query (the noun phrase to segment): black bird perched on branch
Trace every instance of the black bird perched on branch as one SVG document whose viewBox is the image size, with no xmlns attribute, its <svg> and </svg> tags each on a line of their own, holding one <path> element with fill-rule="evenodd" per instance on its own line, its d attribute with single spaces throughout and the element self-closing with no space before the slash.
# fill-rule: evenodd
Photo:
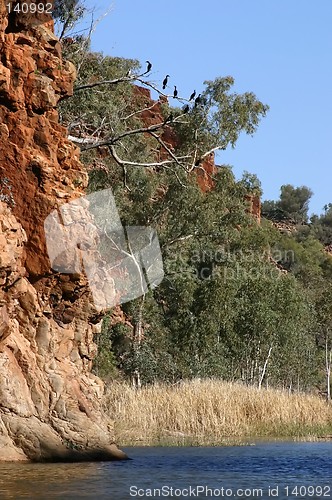
<svg viewBox="0 0 332 500">
<path fill-rule="evenodd" d="M 199 94 L 195 100 L 195 107 L 197 107 L 200 103 L 201 105 L 202 100 L 201 98 L 201 94 Z"/>
<path fill-rule="evenodd" d="M 190 96 L 189 101 L 193 100 L 196 95 L 196 91 L 194 90 L 192 94 Z"/>
<path fill-rule="evenodd" d="M 147 60 L 146 62 L 147 64 L 147 69 L 145 73 L 149 73 L 151 70 L 152 66 L 151 62 Z"/>
<path fill-rule="evenodd" d="M 178 94 L 178 91 L 176 86 L 174 86 L 173 98 L 176 98 Z"/>
<path fill-rule="evenodd" d="M 190 108 L 188 104 L 186 104 L 182 109 L 183 113 L 188 113 Z"/>
<path fill-rule="evenodd" d="M 166 124 L 173 121 L 174 120 L 174 116 L 172 113 L 164 120 L 164 124 Z"/>
<path fill-rule="evenodd" d="M 163 87 L 161 88 L 165 89 L 167 85 L 168 81 L 168 78 L 171 76 L 167 74 L 163 81 Z"/>
</svg>

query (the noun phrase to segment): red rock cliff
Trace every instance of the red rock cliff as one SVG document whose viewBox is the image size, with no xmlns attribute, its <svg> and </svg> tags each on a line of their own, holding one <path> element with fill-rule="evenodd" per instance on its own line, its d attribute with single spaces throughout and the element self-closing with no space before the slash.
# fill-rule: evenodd
<svg viewBox="0 0 332 500">
<path fill-rule="evenodd" d="M 91 302 L 85 277 L 56 273 L 51 270 L 46 251 L 43 224 L 46 217 L 54 208 L 82 194 L 87 182 L 87 176 L 79 160 L 78 150 L 66 138 L 66 130 L 59 125 L 56 107 L 59 98 L 72 92 L 75 70 L 71 63 L 62 61 L 60 46 L 52 31 L 52 23 L 41 24 L 31 27 L 16 24 L 12 17 L 9 22 L 5 5 L 0 3 L 0 292 L 0 460 L 87 459 L 96 457 L 108 459 L 125 457 L 112 443 L 112 424 L 105 419 L 100 407 L 103 385 L 99 379 L 91 374 L 92 360 L 95 354 L 93 336 L 99 329 L 99 318 Z"/>
</svg>

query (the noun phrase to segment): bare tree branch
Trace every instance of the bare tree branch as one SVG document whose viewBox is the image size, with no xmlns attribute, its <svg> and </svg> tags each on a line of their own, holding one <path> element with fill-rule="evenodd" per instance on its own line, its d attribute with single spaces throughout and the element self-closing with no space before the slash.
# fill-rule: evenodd
<svg viewBox="0 0 332 500">
<path fill-rule="evenodd" d="M 195 169 L 196 168 L 201 168 L 202 170 L 202 167 L 200 167 L 200 164 L 204 161 L 206 157 L 218 150 L 224 150 L 225 148 L 225 147 L 220 145 L 213 148 L 200 155 L 198 159 L 197 156 L 197 150 L 196 148 L 195 156 L 195 160 L 192 166 L 191 170 Z"/>
<path fill-rule="evenodd" d="M 150 135 L 152 135 L 173 159 L 178 165 L 182 166 L 182 165 L 179 160 L 171 150 L 159 136 L 153 132 L 150 132 Z"/>
<path fill-rule="evenodd" d="M 186 188 L 187 186 L 182 182 L 177 173 L 173 168 L 172 171 L 172 172 L 175 176 L 178 182 L 182 187 Z"/>
<path fill-rule="evenodd" d="M 173 94 L 167 94 L 163 92 L 154 84 L 151 84 L 153 83 L 141 79 L 141 75 L 137 75 L 139 76 L 135 79 L 144 85 L 151 88 L 152 89 L 160 95 L 158 96 L 162 96 L 165 98 L 172 98 L 180 101 L 184 101 L 189 102 L 189 99 L 179 96 L 174 97 Z"/>
<path fill-rule="evenodd" d="M 98 140 L 97 138 L 85 137 L 86 138 L 77 137 L 70 135 L 68 135 L 68 140 L 72 141 L 73 143 L 82 145 L 85 144 L 95 144 L 99 141 Z"/>
<path fill-rule="evenodd" d="M 149 168 L 150 167 L 156 167 L 168 165 L 169 165 L 175 162 L 172 160 L 166 160 L 159 162 L 145 163 L 133 162 L 125 160 L 122 160 L 118 155 L 115 149 L 114 145 L 108 144 L 108 147 L 112 157 L 120 166 L 128 166 L 145 167 Z"/>
<path fill-rule="evenodd" d="M 153 132 L 158 130 L 164 127 L 165 123 L 163 122 L 161 123 L 155 124 L 148 127 L 141 127 L 137 129 L 129 130 L 118 135 L 118 136 L 94 143 L 90 144 L 82 149 L 82 151 L 85 151 L 99 147 L 113 145 L 120 141 L 122 139 L 129 136 L 140 134 Z"/>
<path fill-rule="evenodd" d="M 131 190 L 128 185 L 127 182 L 127 170 L 126 165 L 122 165 L 123 175 L 123 182 L 124 188 L 128 190 L 130 193 L 131 191 Z"/>
<path fill-rule="evenodd" d="M 135 74 L 121 77 L 110 80 L 104 80 L 87 84 L 81 85 L 74 88 L 74 93 L 79 91 L 93 88 L 104 85 L 115 85 L 122 82 L 132 82 L 136 81 L 141 83 L 143 85 L 150 88 L 166 99 L 171 98 L 182 101 L 190 102 L 189 99 L 179 96 L 174 97 L 173 94 L 167 94 L 163 92 L 154 84 L 148 81 L 142 79 L 146 74 L 145 72 L 140 74 Z"/>
<path fill-rule="evenodd" d="M 105 80 L 91 83 L 82 85 L 79 86 L 74 88 L 74 93 L 75 93 L 79 91 L 93 88 L 104 85 L 115 85 L 124 82 L 131 82 L 137 79 L 140 77 L 144 76 L 144 72 L 140 75 L 135 75 L 125 76 L 113 79 L 114 80 Z"/>
<path fill-rule="evenodd" d="M 177 242 L 184 241 L 185 241 L 193 237 L 194 235 L 195 234 L 191 234 L 189 235 L 183 236 L 179 236 L 167 242 L 162 245 L 163 248 L 167 247 Z"/>
<path fill-rule="evenodd" d="M 199 160 L 202 161 L 208 156 L 218 150 L 220 150 L 224 148 L 221 146 L 217 146 L 213 148 L 206 152 L 200 156 Z"/>
</svg>

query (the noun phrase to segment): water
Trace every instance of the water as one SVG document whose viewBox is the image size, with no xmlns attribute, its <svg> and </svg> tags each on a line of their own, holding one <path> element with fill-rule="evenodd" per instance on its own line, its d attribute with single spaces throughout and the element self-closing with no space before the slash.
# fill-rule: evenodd
<svg viewBox="0 0 332 500">
<path fill-rule="evenodd" d="M 69 500 L 73 499 L 116 500 L 136 498 L 285 498 L 291 499 L 308 498 L 332 498 L 332 443 L 258 443 L 253 446 L 170 448 L 163 447 L 147 448 L 130 448 L 124 449 L 133 460 L 120 462 L 81 463 L 75 464 L 0 464 L 0 499 L 58 499 Z"/>
</svg>

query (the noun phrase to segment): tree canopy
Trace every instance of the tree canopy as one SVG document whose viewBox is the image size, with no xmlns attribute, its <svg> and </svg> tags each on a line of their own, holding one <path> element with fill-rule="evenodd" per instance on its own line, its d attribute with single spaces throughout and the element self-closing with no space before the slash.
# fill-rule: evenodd
<svg viewBox="0 0 332 500">
<path fill-rule="evenodd" d="M 64 54 L 76 64 L 78 76 L 73 97 L 62 101 L 59 111 L 62 123 L 68 127 L 69 137 L 81 147 L 83 161 L 89 171 L 90 191 L 112 188 L 123 224 L 152 226 L 158 233 L 164 262 L 165 277 L 161 285 L 141 297 L 122 306 L 126 322 L 115 324 L 111 312 L 104 322 L 95 368 L 103 377 L 125 376 L 140 384 L 161 380 L 173 382 L 185 378 L 211 376 L 258 385 L 271 384 L 291 390 L 318 387 L 323 390 L 326 350 L 331 351 L 330 332 L 330 314 L 323 291 L 325 279 L 331 284 L 332 262 L 323 245 L 331 236 L 332 211 L 329 204 L 321 217 L 314 216 L 308 222 L 308 206 L 312 192 L 305 186 L 282 185 L 279 201 L 265 201 L 262 207 L 263 219 L 260 226 L 248 211 L 246 195 L 260 196 L 262 192 L 259 178 L 246 171 L 242 179 L 236 180 L 230 166 L 222 165 L 213 173 L 212 188 L 203 193 L 195 176 L 210 153 L 235 145 L 241 133 L 253 134 L 269 108 L 252 93 L 237 94 L 233 91 L 234 79 L 228 76 L 205 82 L 199 100 L 171 93 L 159 83 L 150 81 L 148 68 L 141 69 L 138 61 L 112 57 L 90 51 L 88 41 L 79 37 L 70 41 L 62 39 Z M 289 220 L 294 224 L 294 233 L 280 232 L 268 219 Z M 153 91 L 160 100 L 153 102 L 142 88 Z M 158 108 L 153 121 L 150 113 Z M 165 99 L 171 99 L 175 106 L 170 106 Z"/>
<path fill-rule="evenodd" d="M 289 184 L 288 184 L 286 185 L 282 185 L 280 189 L 280 198 L 276 201 L 266 200 L 263 204 L 262 209 L 264 214 L 269 218 L 273 218 L 277 220 L 282 220 L 287 219 L 299 223 L 304 223 L 308 221 L 309 202 L 313 193 L 307 186 L 295 187 Z"/>
</svg>

